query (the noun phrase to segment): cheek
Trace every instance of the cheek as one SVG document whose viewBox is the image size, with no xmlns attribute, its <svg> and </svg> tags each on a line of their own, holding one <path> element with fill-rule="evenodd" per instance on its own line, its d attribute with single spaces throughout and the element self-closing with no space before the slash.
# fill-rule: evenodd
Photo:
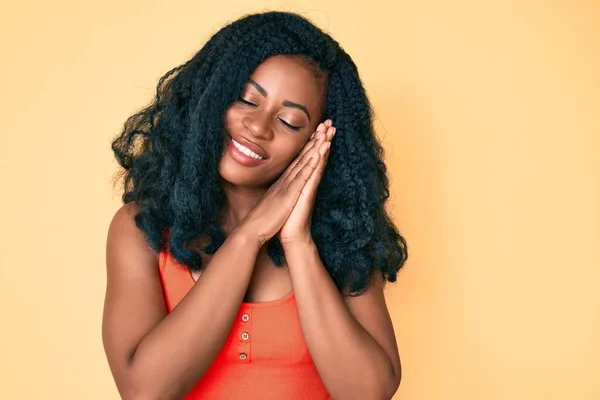
<svg viewBox="0 0 600 400">
<path fill-rule="evenodd" d="M 231 124 L 233 120 L 234 113 L 231 110 L 231 108 L 227 110 L 223 117 L 223 122 L 222 120 L 223 128 L 224 130 L 228 131 Z"/>
<path fill-rule="evenodd" d="M 230 108 L 225 114 L 223 118 L 222 127 L 222 133 L 224 145 L 226 147 L 229 143 L 229 135 L 231 128 L 235 125 L 236 115 L 235 111 Z M 224 146 L 224 151 L 226 148 Z"/>
<path fill-rule="evenodd" d="M 305 141 L 300 142 L 288 143 L 284 146 L 280 146 L 278 150 L 279 155 L 277 164 L 279 169 L 285 170 L 299 155 L 302 151 L 305 146 Z"/>
</svg>

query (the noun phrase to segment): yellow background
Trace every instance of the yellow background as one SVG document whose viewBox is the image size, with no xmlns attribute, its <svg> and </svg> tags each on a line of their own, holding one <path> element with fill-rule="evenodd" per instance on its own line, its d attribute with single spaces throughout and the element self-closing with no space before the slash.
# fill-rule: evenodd
<svg viewBox="0 0 600 400">
<path fill-rule="evenodd" d="M 120 1 L 88 2 L 59 0 L 3 4 L 0 14 L 1 51 L 0 76 L 1 282 L 0 397 L 7 399 L 118 399 L 101 343 L 101 320 L 105 283 L 105 242 L 109 221 L 120 204 L 119 193 L 110 186 L 115 167 L 109 141 L 119 132 L 125 119 L 152 98 L 158 78 L 193 55 L 218 28 L 245 13 L 273 9 L 302 12 L 337 39 L 356 61 L 376 112 L 376 131 L 383 141 L 392 182 L 394 216 L 409 245 L 409 259 L 397 282 L 386 293 L 397 335 L 403 367 L 403 381 L 395 399 L 600 399 L 600 323 L 599 194 L 600 168 L 600 6 L 591 1 L 350 1 L 224 1 L 214 2 Z"/>
</svg>

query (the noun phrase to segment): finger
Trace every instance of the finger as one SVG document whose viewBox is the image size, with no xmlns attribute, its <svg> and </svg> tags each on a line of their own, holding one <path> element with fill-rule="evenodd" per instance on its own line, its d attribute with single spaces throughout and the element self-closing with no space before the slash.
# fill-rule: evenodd
<svg viewBox="0 0 600 400">
<path fill-rule="evenodd" d="M 320 124 L 321 127 L 317 129 L 314 133 L 312 138 L 304 147 L 294 161 L 294 165 L 301 160 L 301 159 L 305 154 L 316 146 L 319 140 L 323 134 L 323 130 L 326 128 Z"/>
<path fill-rule="evenodd" d="M 319 164 L 320 154 L 317 152 L 315 152 L 308 162 L 294 175 L 292 177 L 287 187 L 288 191 L 295 194 L 295 200 L 296 202 L 305 185 L 315 170 L 316 166 Z"/>
<path fill-rule="evenodd" d="M 336 128 L 336 127 L 331 126 L 327 131 L 327 139 L 330 143 L 332 141 L 337 129 Z"/>
<path fill-rule="evenodd" d="M 323 130 L 323 132 L 320 132 L 325 134 L 325 138 L 327 141 L 331 141 L 333 138 L 335 134 L 336 130 L 336 128 L 332 126 L 330 127 L 326 125 L 324 125 Z M 321 137 L 319 136 L 321 135 L 317 134 L 316 138 Z"/>
<path fill-rule="evenodd" d="M 313 139 L 316 135 L 316 134 L 322 130 L 325 124 L 322 121 L 317 127 L 313 133 L 311 135 L 309 139 Z"/>
<path fill-rule="evenodd" d="M 327 127 L 324 123 L 320 123 L 314 133 L 312 134 L 310 139 L 301 151 L 298 157 L 298 159 L 302 157 L 305 153 L 315 146 L 316 143 L 323 133 L 327 128 Z"/>
<path fill-rule="evenodd" d="M 321 144 L 325 141 L 327 140 L 327 133 L 325 130 L 325 126 L 323 129 L 317 132 L 317 135 L 314 140 L 310 146 L 305 146 L 305 147 L 301 152 L 297 158 L 298 161 L 300 161 L 304 155 L 313 149 L 318 149 Z"/>
<path fill-rule="evenodd" d="M 312 143 L 309 142 L 302 151 L 290 165 L 283 175 L 283 180 L 287 179 L 294 174 L 297 173 L 298 169 L 302 168 L 305 163 L 309 160 L 312 155 L 320 145 L 325 140 L 325 136 L 324 132 L 320 132 L 320 134 L 314 139 Z"/>
<path fill-rule="evenodd" d="M 293 177 L 298 171 L 302 169 L 305 164 L 310 161 L 313 156 L 317 151 L 322 144 L 326 141 L 326 137 L 324 133 L 323 133 L 316 139 L 315 143 L 300 156 L 297 159 L 294 165 L 291 169 L 287 177 Z"/>
<path fill-rule="evenodd" d="M 315 198 L 318 186 L 319 185 L 325 170 L 330 149 L 331 142 L 326 142 L 320 147 L 319 152 L 320 156 L 318 164 L 314 172 L 313 172 L 303 188 L 303 192 L 307 197 L 310 204 L 313 204 Z"/>
<path fill-rule="evenodd" d="M 310 149 L 312 149 L 317 142 L 317 140 L 320 136 L 321 132 L 325 127 L 324 123 L 320 123 L 308 142 L 306 143 L 304 147 L 284 172 L 281 177 L 282 179 L 286 179 L 302 158 Z"/>
</svg>

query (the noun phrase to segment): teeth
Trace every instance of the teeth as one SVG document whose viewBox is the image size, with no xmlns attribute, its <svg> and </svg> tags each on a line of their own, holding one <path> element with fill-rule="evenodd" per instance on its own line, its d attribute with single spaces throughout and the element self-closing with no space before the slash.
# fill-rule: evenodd
<svg viewBox="0 0 600 400">
<path fill-rule="evenodd" d="M 246 155 L 255 159 L 263 159 L 263 158 L 246 147 L 237 142 L 232 138 L 232 141 L 235 147 L 240 151 Z"/>
</svg>

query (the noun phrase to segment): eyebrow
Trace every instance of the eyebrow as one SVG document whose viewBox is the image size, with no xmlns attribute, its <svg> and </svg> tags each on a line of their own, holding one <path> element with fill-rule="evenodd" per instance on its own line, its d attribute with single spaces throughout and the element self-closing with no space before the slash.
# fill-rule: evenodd
<svg viewBox="0 0 600 400">
<path fill-rule="evenodd" d="M 308 111 L 305 106 L 292 102 L 288 100 L 284 100 L 282 104 L 284 106 L 297 108 L 301 110 L 306 114 L 310 122 L 310 115 Z M 249 79 L 249 83 L 253 85 L 264 97 L 268 97 L 268 94 L 264 88 L 252 79 Z"/>
</svg>

